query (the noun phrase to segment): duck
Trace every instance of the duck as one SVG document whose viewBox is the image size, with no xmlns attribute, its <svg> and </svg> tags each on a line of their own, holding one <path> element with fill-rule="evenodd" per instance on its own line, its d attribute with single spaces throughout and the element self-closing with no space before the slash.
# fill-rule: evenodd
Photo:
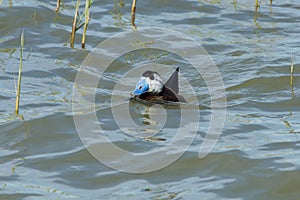
<svg viewBox="0 0 300 200">
<path fill-rule="evenodd" d="M 140 78 L 135 88 L 131 94 L 131 96 L 135 99 L 140 99 L 148 101 L 159 101 L 180 102 L 185 103 L 187 102 L 183 96 L 179 95 L 178 75 L 179 71 L 179 67 L 177 67 L 175 71 L 165 83 L 164 84 L 161 77 L 157 72 L 153 71 L 145 71 Z"/>
</svg>

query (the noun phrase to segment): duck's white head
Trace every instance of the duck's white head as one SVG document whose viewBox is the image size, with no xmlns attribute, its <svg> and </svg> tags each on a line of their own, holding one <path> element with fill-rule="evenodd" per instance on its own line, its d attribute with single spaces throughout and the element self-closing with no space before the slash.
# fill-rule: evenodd
<svg viewBox="0 0 300 200">
<path fill-rule="evenodd" d="M 138 96 L 147 92 L 156 95 L 163 91 L 164 85 L 162 80 L 160 76 L 157 72 L 150 71 L 145 71 L 137 84 L 135 90 L 131 93 L 133 94 L 131 95 Z"/>
</svg>

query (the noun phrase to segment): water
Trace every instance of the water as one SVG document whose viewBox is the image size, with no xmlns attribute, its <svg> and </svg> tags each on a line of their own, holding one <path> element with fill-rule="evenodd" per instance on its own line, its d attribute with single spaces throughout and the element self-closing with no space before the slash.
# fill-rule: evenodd
<svg viewBox="0 0 300 200">
<path fill-rule="evenodd" d="M 198 152 L 206 132 L 211 115 L 209 94 L 202 79 L 190 72 L 186 63 L 175 56 L 151 50 L 121 58 L 115 62 L 105 75 L 96 92 L 96 113 L 99 123 L 103 125 L 107 136 L 118 146 L 131 152 L 144 152 L 165 146 L 172 140 L 177 130 L 178 108 L 172 106 L 167 108 L 169 115 L 165 128 L 161 129 L 160 116 L 157 111 L 137 102 L 128 103 L 132 119 L 138 124 L 146 124 L 147 128 L 136 135 L 136 129 L 126 126 L 128 119 L 120 120 L 126 128 L 126 133 L 120 130 L 113 120 L 109 102 L 113 86 L 130 69 L 149 61 L 170 66 L 182 63 L 181 72 L 196 87 L 196 94 L 199 99 L 201 125 L 192 146 L 173 164 L 160 170 L 143 174 L 133 174 L 116 171 L 102 164 L 83 146 L 74 123 L 72 107 L 72 95 L 75 78 L 81 64 L 92 49 L 104 40 L 124 31 L 131 31 L 130 18 L 131 1 L 94 1 L 91 10 L 91 20 L 88 28 L 86 50 L 80 49 L 82 31 L 79 31 L 75 41 L 75 49 L 70 49 L 68 45 L 75 1 L 63 1 L 60 13 L 55 14 L 56 1 L 13 1 L 1 1 L 0 14 L 0 54 L 0 134 L 0 199 L 54 199 L 71 198 L 106 199 L 194 199 L 200 197 L 206 199 L 299 199 L 299 151 L 300 115 L 299 42 L 300 4 L 295 0 L 274 1 L 271 8 L 267 1 L 263 1 L 258 16 L 254 11 L 254 1 L 138 1 L 137 8 L 136 24 L 138 28 L 151 27 L 168 28 L 182 33 L 194 39 L 204 47 L 218 67 L 222 75 L 227 97 L 227 113 L 223 131 L 212 152 L 203 159 L 198 159 Z M 24 116 L 23 120 L 14 115 L 15 93 L 15 85 L 19 63 L 19 45 L 22 29 L 25 33 L 25 46 L 20 113 Z M 290 75 L 291 53 L 294 59 L 294 88 L 290 88 Z M 124 91 L 118 94 L 124 102 L 128 102 L 130 91 Z M 136 81 L 135 77 L 131 77 L 125 85 L 129 90 L 134 87 Z M 171 71 L 167 70 L 162 73 L 164 80 L 168 77 Z M 183 82 L 182 92 L 189 92 Z M 183 123 L 189 123 L 193 118 L 185 118 Z M 136 163 L 137 168 L 144 163 Z M 92 131 L 97 130 L 92 127 L 88 127 Z M 149 135 L 155 138 L 146 139 Z M 162 130 L 154 136 L 157 130 Z"/>
</svg>

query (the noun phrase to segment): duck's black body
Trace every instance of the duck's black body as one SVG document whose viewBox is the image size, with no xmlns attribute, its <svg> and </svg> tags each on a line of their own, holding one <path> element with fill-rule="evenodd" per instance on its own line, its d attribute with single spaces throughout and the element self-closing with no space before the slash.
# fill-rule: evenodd
<svg viewBox="0 0 300 200">
<path fill-rule="evenodd" d="M 182 96 L 177 93 L 179 93 L 178 78 L 179 66 L 172 75 L 167 81 L 165 84 L 163 84 L 158 73 L 153 71 L 148 71 L 144 72 L 141 78 L 141 79 L 137 85 L 136 88 L 132 94 L 134 98 L 138 98 L 149 101 L 156 101 L 160 102 L 161 101 L 182 102 L 186 102 L 186 100 Z"/>
<path fill-rule="evenodd" d="M 176 93 L 175 92 L 175 91 L 170 88 L 164 86 L 163 91 L 156 95 L 154 95 L 148 92 L 140 95 L 140 96 L 137 97 L 144 100 L 152 100 L 157 101 L 161 100 L 177 102 L 186 102 L 186 100 L 180 95 Z"/>
</svg>

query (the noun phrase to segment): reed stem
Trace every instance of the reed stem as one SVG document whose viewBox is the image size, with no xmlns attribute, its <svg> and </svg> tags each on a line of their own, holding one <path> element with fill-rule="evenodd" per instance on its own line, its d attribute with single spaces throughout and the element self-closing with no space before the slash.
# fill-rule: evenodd
<svg viewBox="0 0 300 200">
<path fill-rule="evenodd" d="M 293 80 L 294 68 L 293 59 L 293 55 L 291 55 L 291 62 L 290 75 L 291 73 L 290 78 L 290 85 L 293 89 Z"/>
<path fill-rule="evenodd" d="M 132 4 L 131 13 L 131 24 L 135 29 L 136 27 L 135 23 L 135 19 L 136 5 L 136 0 L 133 0 Z"/>
<path fill-rule="evenodd" d="M 60 8 L 60 2 L 62 1 L 58 0 L 57 1 L 56 12 L 58 12 Z"/>
<path fill-rule="evenodd" d="M 82 40 L 82 48 L 86 48 L 85 47 L 86 33 L 88 25 L 90 19 L 89 14 L 89 9 L 92 3 L 92 0 L 86 0 L 85 9 L 85 20 L 83 33 Z"/>
<path fill-rule="evenodd" d="M 20 100 L 21 86 L 22 69 L 23 50 L 24 46 L 24 31 L 22 31 L 21 38 L 20 46 L 21 44 L 20 51 L 20 62 L 19 69 L 18 82 L 16 94 L 16 99 L 15 112 L 18 116 L 19 114 L 19 104 Z"/>
<path fill-rule="evenodd" d="M 76 24 L 78 12 L 80 3 L 80 0 L 77 0 L 75 11 L 75 13 L 73 21 L 71 36 L 70 41 L 70 47 L 73 48 L 74 48 L 74 41 L 76 29 Z"/>
<path fill-rule="evenodd" d="M 259 0 L 256 0 L 255 8 L 255 12 L 257 12 L 260 5 L 259 4 Z"/>
</svg>

